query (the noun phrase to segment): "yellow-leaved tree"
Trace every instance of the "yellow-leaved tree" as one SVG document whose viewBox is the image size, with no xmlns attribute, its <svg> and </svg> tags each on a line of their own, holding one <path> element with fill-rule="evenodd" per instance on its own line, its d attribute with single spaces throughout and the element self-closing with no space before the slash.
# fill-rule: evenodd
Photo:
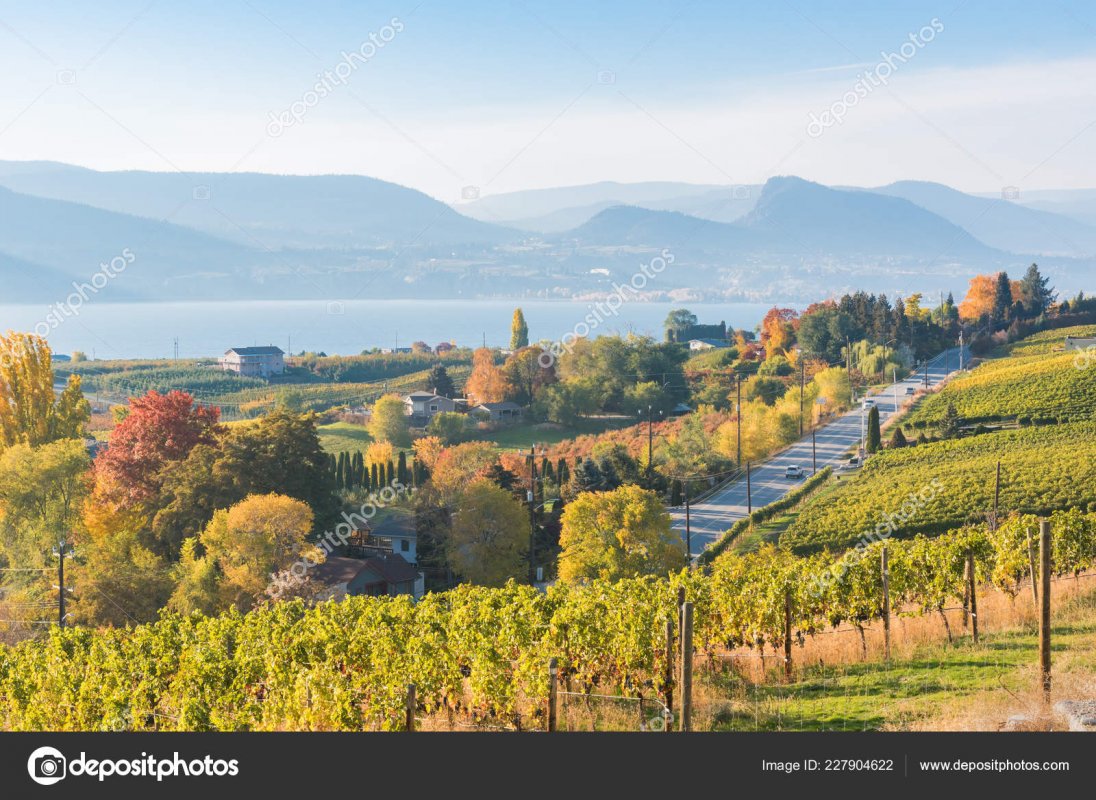
<svg viewBox="0 0 1096 800">
<path fill-rule="evenodd" d="M 234 606 L 241 610 L 248 610 L 262 597 L 273 573 L 289 568 L 296 562 L 307 559 L 322 563 L 323 557 L 318 548 L 306 542 L 313 525 L 313 513 L 305 502 L 279 494 L 250 495 L 227 510 L 218 510 L 196 540 L 188 539 L 184 544 L 178 570 L 179 582 L 169 604 L 177 610 L 185 612 L 196 610 L 208 613 Z"/>
<path fill-rule="evenodd" d="M 399 396 L 394 394 L 388 394 L 379 398 L 374 404 L 367 430 L 376 442 L 388 443 L 396 447 L 404 447 L 410 445 L 410 438 L 405 404 Z"/>
<path fill-rule="evenodd" d="M 491 586 L 503 586 L 510 578 L 521 578 L 527 571 L 529 521 L 524 507 L 513 495 L 486 478 L 475 479 L 462 491 L 455 507 L 447 549 L 449 562 L 454 572 L 464 580 L 478 585 Z"/>
<path fill-rule="evenodd" d="M 656 493 L 633 485 L 626 485 L 609 492 L 586 492 L 579 495 L 564 509 L 560 540 L 559 579 L 566 583 L 577 583 L 592 579 L 615 580 L 647 574 L 661 575 L 683 568 L 687 562 L 682 537 L 671 528 L 671 519 Z"/>
<path fill-rule="evenodd" d="M 51 351 L 44 339 L 35 335 L 10 331 L 0 338 L 0 451 L 19 443 L 35 446 L 60 439 L 82 438 L 90 415 L 90 406 L 83 396 L 78 375 L 71 376 L 66 387 L 59 395 L 55 393 Z"/>
</svg>

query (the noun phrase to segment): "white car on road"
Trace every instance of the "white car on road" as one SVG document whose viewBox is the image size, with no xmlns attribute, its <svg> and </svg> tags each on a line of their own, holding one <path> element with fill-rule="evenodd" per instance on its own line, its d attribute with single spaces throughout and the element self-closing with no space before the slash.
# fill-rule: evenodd
<svg viewBox="0 0 1096 800">
<path fill-rule="evenodd" d="M 794 479 L 799 479 L 804 476 L 804 472 L 802 468 L 798 466 L 787 466 L 785 472 L 785 478 Z"/>
</svg>

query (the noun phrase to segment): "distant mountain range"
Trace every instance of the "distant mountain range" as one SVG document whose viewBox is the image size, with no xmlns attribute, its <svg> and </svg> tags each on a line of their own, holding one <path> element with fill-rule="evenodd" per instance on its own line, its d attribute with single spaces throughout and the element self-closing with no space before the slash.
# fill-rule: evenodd
<svg viewBox="0 0 1096 800">
<path fill-rule="evenodd" d="M 133 265 L 103 293 L 112 300 L 386 297 L 500 297 L 583 298 L 603 294 L 634 275 L 639 265 L 664 249 L 674 252 L 674 265 L 643 289 L 649 299 L 797 301 L 855 288 L 892 293 L 962 291 L 973 272 L 1004 268 L 1018 273 L 1036 259 L 1062 290 L 1091 289 L 1096 257 L 1096 227 L 1084 220 L 1089 203 L 1096 212 L 1096 192 L 1032 193 L 1021 203 L 966 194 L 939 184 L 909 181 L 876 188 L 829 187 L 791 176 L 773 178 L 763 186 L 715 186 L 665 182 L 628 184 L 604 183 L 496 195 L 451 207 L 410 188 L 361 176 L 289 176 L 243 173 L 102 172 L 53 162 L 0 162 L 0 303 L 57 301 L 125 249 L 135 254 Z"/>
</svg>

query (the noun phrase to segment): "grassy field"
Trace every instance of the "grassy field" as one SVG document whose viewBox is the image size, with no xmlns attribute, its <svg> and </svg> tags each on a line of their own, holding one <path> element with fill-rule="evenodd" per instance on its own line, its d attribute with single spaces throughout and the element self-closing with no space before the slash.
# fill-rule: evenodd
<svg viewBox="0 0 1096 800">
<path fill-rule="evenodd" d="M 363 451 L 374 441 L 364 426 L 346 422 L 337 422 L 318 426 L 318 433 L 321 445 L 325 451 L 334 454 L 344 451 L 351 452 L 361 450 Z"/>
<path fill-rule="evenodd" d="M 879 658 L 880 632 L 869 632 L 870 660 L 860 660 L 858 635 L 849 632 L 845 642 L 830 641 L 846 635 L 821 636 L 803 648 L 793 648 L 793 660 L 803 664 L 792 683 L 783 683 L 773 672 L 763 684 L 737 670 L 713 670 L 707 677 L 698 706 L 707 730 L 999 730 L 1013 714 L 1027 715 L 1033 729 L 1063 728 L 1063 723 L 1046 715 L 1039 702 L 1037 627 L 1029 597 L 1013 601 L 993 592 L 980 607 L 987 624 L 977 645 L 965 634 L 948 645 L 938 620 L 930 617 L 895 622 L 895 658 L 889 666 Z M 1055 699 L 1075 699 L 1090 696 L 1090 683 L 1096 675 L 1096 588 L 1094 581 L 1066 579 L 1055 584 L 1055 601 L 1059 606 L 1052 629 Z M 956 613 L 953 628 L 962 629 Z"/>
</svg>

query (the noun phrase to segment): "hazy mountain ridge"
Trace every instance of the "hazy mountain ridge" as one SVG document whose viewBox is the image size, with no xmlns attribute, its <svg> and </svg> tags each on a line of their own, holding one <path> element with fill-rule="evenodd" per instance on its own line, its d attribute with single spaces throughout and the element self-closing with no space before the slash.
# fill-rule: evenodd
<svg viewBox="0 0 1096 800">
<path fill-rule="evenodd" d="M 84 280 L 126 247 L 136 255 L 136 264 L 110 292 L 115 299 L 230 299 L 374 297 L 588 297 L 607 292 L 636 272 L 637 264 L 666 248 L 675 251 L 675 264 L 644 290 L 652 298 L 792 300 L 817 296 L 819 284 L 833 290 L 863 288 L 894 293 L 923 290 L 963 292 L 969 273 L 1001 268 L 1018 271 L 1037 259 L 1064 289 L 1086 288 L 1093 261 L 1012 252 L 974 236 L 954 218 L 986 201 L 934 184 L 898 184 L 878 190 L 832 188 L 791 176 L 773 178 L 762 187 L 702 186 L 675 183 L 603 184 L 517 193 L 517 206 L 576 224 L 537 233 L 473 219 L 422 193 L 392 183 L 356 176 L 295 176 L 201 173 L 101 172 L 49 162 L 0 162 L 0 213 L 0 270 L 6 302 L 35 302 L 75 279 Z M 1033 235 L 1036 224 L 1050 224 L 1038 211 L 1016 206 L 1027 227 L 1015 223 L 1016 234 Z M 901 195 L 928 195 L 945 213 L 940 215 Z M 1051 218 L 1054 224 L 1067 227 L 1082 241 L 1083 224 Z M 647 199 L 643 202 L 610 202 L 610 195 Z M 485 212 L 483 200 L 459 206 Z M 691 215 L 673 206 L 697 208 Z M 25 276 L 40 271 L 38 283 Z"/>
</svg>

